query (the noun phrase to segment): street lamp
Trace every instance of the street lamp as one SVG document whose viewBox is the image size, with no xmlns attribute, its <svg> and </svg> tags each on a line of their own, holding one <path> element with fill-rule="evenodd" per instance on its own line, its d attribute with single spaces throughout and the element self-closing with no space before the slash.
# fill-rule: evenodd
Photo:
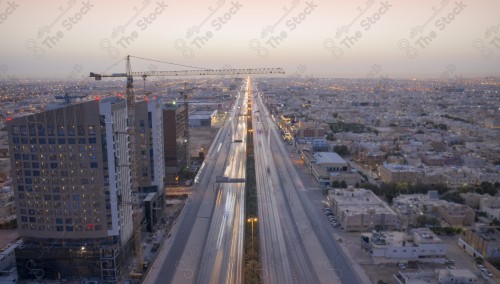
<svg viewBox="0 0 500 284">
<path fill-rule="evenodd" d="M 252 252 L 254 248 L 254 222 L 257 222 L 258 220 L 258 218 L 256 217 L 252 217 L 247 219 L 247 222 L 251 223 L 251 227 L 252 235 L 251 239 L 252 243 Z"/>
</svg>

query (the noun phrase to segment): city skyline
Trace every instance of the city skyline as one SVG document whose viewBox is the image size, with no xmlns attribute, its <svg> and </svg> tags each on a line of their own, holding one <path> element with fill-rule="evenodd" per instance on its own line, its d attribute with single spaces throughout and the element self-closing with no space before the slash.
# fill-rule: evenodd
<svg viewBox="0 0 500 284">
<path fill-rule="evenodd" d="M 19 78 L 67 78 L 77 65 L 79 73 L 84 77 L 90 72 L 104 71 L 128 54 L 203 68 L 220 68 L 283 67 L 288 75 L 324 77 L 368 78 L 374 64 L 380 67 L 377 76 L 388 76 L 392 78 L 438 78 L 452 65 L 456 76 L 473 77 L 498 76 L 500 63 L 500 23 L 495 14 L 500 5 L 497 1 L 428 1 L 399 3 L 394 1 L 355 1 L 348 3 L 321 1 L 281 1 L 273 3 L 219 0 L 200 4 L 193 1 L 178 3 L 167 1 L 110 1 L 105 3 L 69 0 L 46 3 L 22 1 L 0 1 L 0 35 L 5 39 L 0 65 L 0 79 Z M 175 70 L 187 68 L 135 63 L 134 70 L 162 69 Z M 123 65 L 118 65 L 109 72 L 124 72 Z"/>
</svg>

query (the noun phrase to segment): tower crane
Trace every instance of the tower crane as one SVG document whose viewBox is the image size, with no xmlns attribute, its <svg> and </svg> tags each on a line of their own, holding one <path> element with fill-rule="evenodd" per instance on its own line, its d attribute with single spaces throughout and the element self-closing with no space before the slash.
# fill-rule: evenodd
<svg viewBox="0 0 500 284">
<path fill-rule="evenodd" d="M 269 74 L 284 74 L 283 68 L 258 68 L 236 69 L 207 69 L 165 62 L 164 63 L 192 68 L 196 68 L 196 70 L 164 71 L 132 71 L 130 59 L 132 57 L 140 59 L 151 60 L 143 58 L 128 55 L 125 57 L 126 73 L 121 73 L 101 74 L 90 72 L 90 76 L 96 80 L 102 80 L 102 78 L 126 78 L 126 99 L 127 113 L 128 135 L 135 135 L 135 99 L 133 81 L 133 77 L 141 77 L 144 81 L 144 85 L 147 77 L 152 76 L 196 76 L 227 75 L 246 75 Z M 135 250 L 138 267 L 136 268 L 138 273 L 142 273 L 142 255 L 140 239 L 141 235 L 138 217 L 141 211 L 140 203 L 136 203 L 131 201 L 125 201 L 133 206 L 133 220 L 134 234 L 136 239 L 135 244 Z M 131 179 L 132 191 L 138 191 L 137 151 L 136 143 L 135 139 L 130 139 L 129 147 L 131 172 Z M 185 94 L 192 89 L 182 91 L 181 95 L 184 95 L 184 105 L 187 107 L 188 96 Z M 186 129 L 188 132 L 188 119 L 186 115 Z"/>
</svg>

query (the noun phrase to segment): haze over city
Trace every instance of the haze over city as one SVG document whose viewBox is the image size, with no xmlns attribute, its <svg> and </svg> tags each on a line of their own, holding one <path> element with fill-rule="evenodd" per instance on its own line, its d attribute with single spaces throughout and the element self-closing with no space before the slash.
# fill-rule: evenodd
<svg viewBox="0 0 500 284">
<path fill-rule="evenodd" d="M 450 64 L 455 65 L 458 73 L 465 77 L 498 76 L 500 63 L 500 39 L 498 13 L 500 2 L 493 0 L 469 1 L 428 0 L 422 1 L 228 1 L 132 1 L 78 1 L 74 0 L 42 2 L 38 1 L 0 1 L 0 33 L 2 41 L 0 60 L 3 76 L 30 77 L 66 77 L 76 63 L 82 66 L 84 72 L 105 70 L 122 57 L 129 54 L 206 68 L 220 68 L 225 65 L 244 68 L 264 66 L 282 67 L 289 73 L 293 73 L 299 64 L 306 65 L 308 75 L 318 77 L 365 77 L 372 64 L 382 65 L 383 74 L 393 78 L 436 78 Z"/>
<path fill-rule="evenodd" d="M 500 277 L 500 2 L 496 0 L 349 1 L 313 0 L 257 1 L 243 0 L 175 1 L 163 0 L 56 0 L 52 1 L 0 0 L 0 241 L 0 283 L 159 284 L 331 284 L 452 284 L 498 284 Z"/>
</svg>

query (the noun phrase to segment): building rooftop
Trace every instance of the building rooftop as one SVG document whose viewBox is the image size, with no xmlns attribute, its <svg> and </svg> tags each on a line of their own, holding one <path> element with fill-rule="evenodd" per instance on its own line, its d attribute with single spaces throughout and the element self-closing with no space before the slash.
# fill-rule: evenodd
<svg viewBox="0 0 500 284">
<path fill-rule="evenodd" d="M 330 163 L 339 164 L 343 164 L 347 165 L 347 162 L 335 152 L 317 152 L 313 154 L 315 161 L 316 159 L 316 164 L 325 164 Z"/>
<path fill-rule="evenodd" d="M 350 187 L 347 189 L 334 189 L 330 191 L 329 198 L 331 200 L 347 215 L 352 215 L 365 213 L 370 214 L 396 214 L 390 207 L 371 191 L 364 189 L 359 189 Z"/>
</svg>

